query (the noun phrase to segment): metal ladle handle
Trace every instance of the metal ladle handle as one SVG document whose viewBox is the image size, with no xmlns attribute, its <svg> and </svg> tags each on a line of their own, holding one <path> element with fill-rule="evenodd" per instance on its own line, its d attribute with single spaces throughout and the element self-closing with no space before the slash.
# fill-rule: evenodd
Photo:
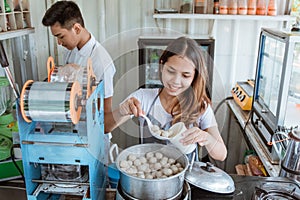
<svg viewBox="0 0 300 200">
<path fill-rule="evenodd" d="M 189 172 L 191 172 L 194 162 L 195 158 L 195 152 L 194 153 L 193 151 L 192 158 L 189 168 Z"/>
</svg>

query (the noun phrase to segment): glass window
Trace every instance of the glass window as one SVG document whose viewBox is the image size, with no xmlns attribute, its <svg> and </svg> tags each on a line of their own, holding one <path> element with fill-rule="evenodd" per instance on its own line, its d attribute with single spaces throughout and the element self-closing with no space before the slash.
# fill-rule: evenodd
<svg viewBox="0 0 300 200">
<path fill-rule="evenodd" d="M 264 45 L 262 52 L 261 63 L 261 69 L 259 79 L 259 83 L 258 94 L 261 99 L 264 103 L 267 108 L 272 112 L 275 117 L 276 115 L 278 100 L 279 90 L 282 70 L 284 53 L 285 48 L 285 44 L 273 38 L 265 36 Z"/>
<path fill-rule="evenodd" d="M 295 46 L 293 54 L 294 54 L 293 59 L 293 64 L 289 89 L 288 96 L 288 101 L 286 111 L 285 121 L 285 125 L 288 127 L 295 126 L 293 125 L 297 124 L 299 125 L 300 113 L 300 43 L 295 43 Z"/>
</svg>

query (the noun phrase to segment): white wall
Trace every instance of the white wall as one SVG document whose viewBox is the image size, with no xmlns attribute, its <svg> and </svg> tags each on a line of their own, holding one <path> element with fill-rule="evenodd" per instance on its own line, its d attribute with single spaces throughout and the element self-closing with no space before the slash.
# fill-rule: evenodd
<svg viewBox="0 0 300 200">
<path fill-rule="evenodd" d="M 138 87 L 138 65 L 137 42 L 138 36 L 146 32 L 158 32 L 166 28 L 181 34 L 192 34 L 196 36 L 207 34 L 211 34 L 216 41 L 215 52 L 215 68 L 213 90 L 213 100 L 215 105 L 224 98 L 230 95 L 230 91 L 236 81 L 243 81 L 250 78 L 254 78 L 255 75 L 258 40 L 261 27 L 270 27 L 279 28 L 283 26 L 282 22 L 249 20 L 200 20 L 196 19 L 193 21 L 179 19 L 166 21 L 161 19 L 156 20 L 152 17 L 155 6 L 177 7 L 179 0 L 101 0 L 76 0 L 82 10 L 87 29 L 91 31 L 94 35 L 107 49 L 113 58 L 115 62 L 117 73 L 115 77 L 115 90 L 114 105 L 116 105 L 132 91 Z M 41 21 L 46 8 L 49 7 L 52 1 L 48 0 L 43 1 L 37 0 L 31 0 L 32 23 L 36 30 L 34 35 L 36 56 L 39 69 L 39 78 L 42 79 L 47 75 L 45 64 L 48 56 L 55 56 L 58 63 L 61 60 L 60 47 L 55 54 L 55 41 L 51 35 L 49 35 L 46 28 L 42 26 Z M 135 124 L 130 122 L 121 127 L 124 130 L 135 137 L 137 133 Z M 123 141 L 125 145 L 130 145 L 138 140 L 131 138 L 129 139 L 122 134 L 115 136 L 119 141 Z M 223 129 L 223 116 L 217 116 L 219 121 L 220 128 Z M 286 1 L 279 0 L 281 3 Z"/>
</svg>

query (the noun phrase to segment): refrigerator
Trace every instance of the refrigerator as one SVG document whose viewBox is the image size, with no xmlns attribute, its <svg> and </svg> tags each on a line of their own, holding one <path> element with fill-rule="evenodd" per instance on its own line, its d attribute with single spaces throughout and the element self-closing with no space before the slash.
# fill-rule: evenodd
<svg viewBox="0 0 300 200">
<path fill-rule="evenodd" d="M 288 30 L 282 30 L 262 28 L 260 36 L 260 40 L 255 81 L 253 108 L 252 122 L 260 138 L 268 149 L 270 162 L 278 163 L 285 153 L 285 150 L 287 146 L 288 140 L 284 140 L 282 133 L 287 133 L 294 129 L 297 129 L 300 125 L 300 41 L 300 32 L 292 32 Z M 268 144 L 273 141 L 271 140 L 280 141 L 273 145 Z"/>
</svg>

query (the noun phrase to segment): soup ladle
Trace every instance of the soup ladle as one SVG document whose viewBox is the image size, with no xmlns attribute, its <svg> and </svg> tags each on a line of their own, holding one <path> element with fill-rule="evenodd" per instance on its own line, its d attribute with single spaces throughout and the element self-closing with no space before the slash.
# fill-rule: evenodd
<svg viewBox="0 0 300 200">
<path fill-rule="evenodd" d="M 163 140 L 168 140 L 169 138 L 161 136 L 160 136 L 157 132 L 153 131 L 153 128 L 157 125 L 153 125 L 153 123 L 151 121 L 146 115 L 142 114 L 143 115 L 139 115 L 145 119 L 148 125 L 148 128 L 150 132 L 152 135 L 153 136 L 158 139 Z"/>
</svg>

